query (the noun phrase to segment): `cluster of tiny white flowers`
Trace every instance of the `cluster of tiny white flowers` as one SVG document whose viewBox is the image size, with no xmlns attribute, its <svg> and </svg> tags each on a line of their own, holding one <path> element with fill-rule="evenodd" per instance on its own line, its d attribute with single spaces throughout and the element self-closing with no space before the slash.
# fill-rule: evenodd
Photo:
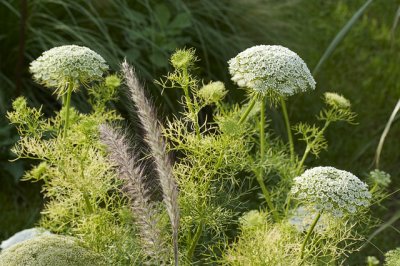
<svg viewBox="0 0 400 266">
<path fill-rule="evenodd" d="M 369 200 L 371 199 L 371 195 L 368 190 L 368 186 L 353 174 L 349 172 L 331 167 L 316 167 L 305 171 L 302 175 L 294 178 L 294 184 L 290 192 L 299 200 L 307 204 L 314 206 L 317 210 L 329 213 L 336 217 L 341 217 L 346 213 L 355 214 L 359 208 L 369 206 Z"/>
<path fill-rule="evenodd" d="M 297 93 L 315 89 L 316 83 L 304 61 L 295 53 L 287 48 L 276 45 L 259 45 L 247 49 L 228 61 L 230 74 L 232 75 L 232 79 L 240 87 L 250 88 L 255 92 L 263 96 L 267 95 L 271 91 L 283 96 L 289 96 Z"/>
<path fill-rule="evenodd" d="M 370 180 L 378 185 L 385 187 L 387 187 L 391 182 L 391 178 L 390 174 L 386 173 L 386 172 L 375 169 L 369 173 L 369 176 Z"/>
<path fill-rule="evenodd" d="M 351 107 L 351 105 L 350 101 L 341 95 L 333 92 L 324 92 L 325 102 L 329 105 L 333 107 L 336 107 L 340 109 L 347 109 Z"/>
<path fill-rule="evenodd" d="M 66 45 L 62 46 L 56 47 L 44 52 L 42 55 L 30 64 L 30 71 L 37 82 L 49 88 L 63 88 L 69 83 L 82 84 L 101 79 L 104 72 L 108 70 L 108 66 L 103 58 L 98 54 L 90 49 L 89 48 L 75 45 Z"/>
<path fill-rule="evenodd" d="M 299 207 L 293 210 L 288 220 L 289 224 L 290 224 L 296 228 L 298 232 L 307 232 L 314 220 L 317 215 L 317 213 L 315 210 L 313 211 L 303 206 L 299 206 Z M 323 214 L 319 220 L 318 221 L 314 229 L 317 233 L 322 233 L 327 229 L 328 225 L 327 217 Z"/>
</svg>

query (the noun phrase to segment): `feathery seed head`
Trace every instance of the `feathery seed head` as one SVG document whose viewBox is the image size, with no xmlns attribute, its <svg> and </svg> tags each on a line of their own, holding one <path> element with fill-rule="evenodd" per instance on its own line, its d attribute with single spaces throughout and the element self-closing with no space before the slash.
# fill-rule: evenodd
<svg viewBox="0 0 400 266">
<path fill-rule="evenodd" d="M 30 71 L 37 82 L 49 88 L 56 88 L 58 96 L 61 96 L 66 93 L 66 85 L 73 82 L 76 88 L 78 84 L 86 84 L 92 81 L 100 80 L 104 72 L 108 70 L 108 66 L 103 58 L 98 54 L 90 49 L 89 48 L 75 45 L 66 45 L 62 46 L 56 47 L 46 51 L 39 57 L 30 64 Z"/>
<path fill-rule="evenodd" d="M 295 53 L 287 48 L 277 45 L 258 45 L 247 49 L 228 61 L 229 69 L 232 79 L 240 87 L 246 87 L 263 96 L 273 94 L 277 94 L 281 96 L 289 96 L 297 93 L 315 89 L 316 83 L 304 61 Z"/>
<path fill-rule="evenodd" d="M 227 93 L 225 86 L 223 82 L 218 81 L 216 82 L 212 82 L 204 86 L 198 91 L 198 95 L 204 102 L 208 104 L 215 103 L 223 99 Z"/>
<path fill-rule="evenodd" d="M 351 173 L 343 170 L 339 170 L 333 167 L 314 167 L 314 168 L 307 170 L 301 175 L 294 178 L 294 183 L 291 192 L 297 199 L 309 205 L 314 206 L 317 210 L 329 213 L 336 217 L 341 217 L 345 214 L 354 214 L 363 206 L 367 207 L 371 198 L 371 194 L 368 190 L 368 186 L 357 177 Z"/>
<path fill-rule="evenodd" d="M 332 107 L 334 107 L 340 109 L 348 109 L 352 106 L 351 105 L 350 101 L 341 95 L 333 92 L 325 92 L 324 94 L 325 102 Z"/>
</svg>

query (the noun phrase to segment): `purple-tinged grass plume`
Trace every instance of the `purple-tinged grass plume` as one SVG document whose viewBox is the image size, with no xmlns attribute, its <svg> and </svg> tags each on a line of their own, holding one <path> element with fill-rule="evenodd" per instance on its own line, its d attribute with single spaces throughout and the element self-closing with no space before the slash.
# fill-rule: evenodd
<svg viewBox="0 0 400 266">
<path fill-rule="evenodd" d="M 137 109 L 137 113 L 145 133 L 145 140 L 150 148 L 151 154 L 154 159 L 163 194 L 163 199 L 171 222 L 173 235 L 174 253 L 175 265 L 178 265 L 178 236 L 179 218 L 178 195 L 178 188 L 173 174 L 172 163 L 167 151 L 167 145 L 164 139 L 163 139 L 161 127 L 157 118 L 155 110 L 151 101 L 146 97 L 145 92 L 134 72 L 133 68 L 125 61 L 122 65 L 122 70 L 124 74 L 126 83 L 129 89 L 131 98 Z"/>
</svg>

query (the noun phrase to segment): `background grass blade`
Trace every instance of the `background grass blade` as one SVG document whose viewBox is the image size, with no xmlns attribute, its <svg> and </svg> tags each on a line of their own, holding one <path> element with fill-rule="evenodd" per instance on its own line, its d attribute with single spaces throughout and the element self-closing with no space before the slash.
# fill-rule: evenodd
<svg viewBox="0 0 400 266">
<path fill-rule="evenodd" d="M 380 138 L 380 140 L 378 146 L 376 150 L 375 160 L 375 166 L 378 170 L 379 168 L 379 166 L 381 154 L 383 147 L 383 145 L 387 135 L 389 132 L 391 126 L 396 119 L 396 116 L 400 109 L 400 99 L 399 99 L 390 117 Z"/>
<path fill-rule="evenodd" d="M 313 68 L 312 74 L 315 76 L 318 72 L 323 64 L 334 51 L 338 45 L 343 39 L 357 21 L 373 1 L 374 0 L 367 0 L 364 5 L 360 7 L 360 8 L 345 25 L 338 33 L 327 48 L 322 56 L 314 69 Z"/>
</svg>

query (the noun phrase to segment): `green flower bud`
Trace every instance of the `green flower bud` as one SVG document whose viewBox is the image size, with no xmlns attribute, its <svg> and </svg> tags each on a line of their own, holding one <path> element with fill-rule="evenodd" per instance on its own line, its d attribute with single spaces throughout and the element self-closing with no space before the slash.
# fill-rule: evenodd
<svg viewBox="0 0 400 266">
<path fill-rule="evenodd" d="M 325 92 L 324 94 L 325 102 L 332 107 L 334 107 L 340 109 L 348 109 L 352 106 L 351 105 L 350 101 L 341 95 L 331 92 Z"/>
<path fill-rule="evenodd" d="M 218 102 L 224 98 L 227 93 L 224 83 L 218 81 L 216 82 L 212 82 L 204 86 L 198 91 L 198 95 L 205 103 L 209 104 Z"/>
<path fill-rule="evenodd" d="M 170 61 L 174 68 L 179 69 L 186 69 L 191 67 L 197 59 L 195 55 L 195 50 L 193 49 L 185 49 L 181 50 L 177 50 L 171 57 Z"/>
</svg>

